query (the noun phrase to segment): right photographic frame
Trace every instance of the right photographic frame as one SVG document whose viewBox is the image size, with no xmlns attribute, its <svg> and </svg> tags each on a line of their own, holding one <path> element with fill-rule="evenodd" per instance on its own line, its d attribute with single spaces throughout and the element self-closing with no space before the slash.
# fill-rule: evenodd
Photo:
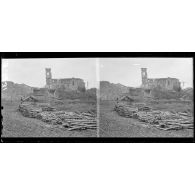
<svg viewBox="0 0 195 195">
<path fill-rule="evenodd" d="M 99 89 L 99 138 L 143 138 L 145 141 L 148 138 L 156 138 L 164 140 L 180 138 L 181 140 L 186 138 L 193 140 L 194 136 L 194 100 L 193 77 L 193 57 L 184 56 L 184 57 L 149 57 L 119 57 L 99 58 L 99 75 L 100 82 Z"/>
</svg>

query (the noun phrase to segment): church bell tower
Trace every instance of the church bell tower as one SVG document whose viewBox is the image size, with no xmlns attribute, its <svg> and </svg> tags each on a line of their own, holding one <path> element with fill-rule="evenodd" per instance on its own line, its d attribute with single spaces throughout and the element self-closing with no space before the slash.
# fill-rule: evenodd
<svg viewBox="0 0 195 195">
<path fill-rule="evenodd" d="M 46 71 L 46 86 L 47 88 L 51 88 L 52 80 L 51 68 L 47 68 L 45 69 Z"/>
<path fill-rule="evenodd" d="M 141 68 L 142 80 L 142 85 L 144 88 L 147 84 L 147 78 L 148 80 L 147 73 L 147 68 Z"/>
</svg>

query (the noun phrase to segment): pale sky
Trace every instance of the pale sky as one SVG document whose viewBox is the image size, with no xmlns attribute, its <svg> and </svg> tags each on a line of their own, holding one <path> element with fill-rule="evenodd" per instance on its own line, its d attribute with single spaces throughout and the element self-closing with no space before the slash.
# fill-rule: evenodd
<svg viewBox="0 0 195 195">
<path fill-rule="evenodd" d="M 96 77 L 96 62 L 95 58 L 50 58 L 48 59 L 44 58 L 40 59 L 2 59 L 2 81 L 12 81 L 16 83 L 22 84 L 23 83 L 33 87 L 42 87 L 46 84 L 45 75 L 45 68 L 51 68 L 53 78 L 70 78 L 74 77 L 84 79 L 85 83 L 88 82 L 88 88 L 92 88 L 97 86 Z"/>
<path fill-rule="evenodd" d="M 192 66 L 193 58 L 100 58 L 99 61 L 100 68 L 99 72 L 99 76 L 101 81 L 108 81 L 114 83 L 119 83 L 127 86 L 138 87 L 141 85 L 141 68 L 143 67 L 147 68 L 148 78 L 162 78 L 171 77 L 178 78 L 181 82 L 185 82 L 184 87 L 193 87 L 193 73 Z M 43 87 L 45 84 L 45 68 L 51 68 L 53 78 L 70 78 L 75 77 L 79 78 L 84 79 L 85 83 L 88 82 L 88 88 L 97 87 L 96 72 L 96 58 L 53 58 L 47 59 L 41 58 L 43 59 L 2 59 L 2 81 L 12 81 L 16 83 L 23 83 L 35 87 Z"/>
<path fill-rule="evenodd" d="M 100 58 L 100 80 L 104 81 L 108 81 L 112 83 L 119 83 L 127 86 L 138 87 L 141 85 L 141 68 L 147 68 L 148 78 L 165 78 L 169 77 L 178 78 L 180 82 L 184 82 L 184 88 L 189 87 L 193 87 L 193 58 Z"/>
</svg>

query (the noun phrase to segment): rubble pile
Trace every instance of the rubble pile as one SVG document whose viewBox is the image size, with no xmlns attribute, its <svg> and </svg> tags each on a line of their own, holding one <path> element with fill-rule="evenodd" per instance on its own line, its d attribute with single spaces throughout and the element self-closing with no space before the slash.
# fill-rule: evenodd
<svg viewBox="0 0 195 195">
<path fill-rule="evenodd" d="M 147 106 L 146 103 L 134 103 L 134 106 L 138 108 L 138 111 L 151 111 L 151 107 Z"/>
<path fill-rule="evenodd" d="M 138 109 L 124 104 L 119 104 L 115 105 L 115 106 L 114 110 L 121 116 L 129 118 L 133 117 L 138 111 Z"/>
<path fill-rule="evenodd" d="M 75 130 L 80 130 L 91 129 L 89 130 L 97 129 L 97 120 L 95 114 L 83 112 L 81 113 L 72 112 L 60 111 L 55 111 L 55 109 L 51 107 L 47 106 L 45 106 L 41 108 L 31 104 L 20 104 L 19 106 L 19 110 L 22 114 L 23 116 L 32 118 L 36 118 L 46 123 L 48 123 L 52 125 L 58 125 L 58 127 L 62 127 L 62 128 L 70 131 Z"/>
<path fill-rule="evenodd" d="M 187 88 L 183 90 L 182 89 L 181 95 L 181 99 L 187 100 L 191 100 L 192 102 L 193 98 L 193 88 Z"/>
<path fill-rule="evenodd" d="M 36 118 L 38 115 L 42 110 L 41 108 L 36 107 L 31 104 L 27 104 L 23 103 L 25 104 L 20 104 L 19 106 L 19 110 L 22 114 L 23 116 L 31 118 Z"/>
<path fill-rule="evenodd" d="M 144 122 L 156 127 L 157 128 L 163 130 L 174 130 L 189 129 L 193 129 L 193 118 L 190 114 L 186 113 L 182 113 L 180 112 L 176 113 L 161 111 L 152 111 L 152 110 L 149 106 L 148 109 L 145 105 L 141 110 L 141 106 L 139 109 L 134 107 L 130 108 L 130 106 L 123 104 L 117 104 L 114 109 L 119 115 L 125 117 L 129 118 L 133 118 L 137 119 L 142 122 Z"/>
</svg>

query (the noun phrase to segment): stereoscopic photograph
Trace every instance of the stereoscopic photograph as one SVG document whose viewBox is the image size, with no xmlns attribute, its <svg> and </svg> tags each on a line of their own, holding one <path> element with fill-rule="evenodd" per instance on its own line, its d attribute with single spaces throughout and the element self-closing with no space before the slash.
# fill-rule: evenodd
<svg viewBox="0 0 195 195">
<path fill-rule="evenodd" d="M 102 58 L 99 60 L 100 66 L 100 116 L 99 133 L 100 137 L 161 137 L 193 137 L 194 133 L 193 86 L 193 58 Z"/>
<path fill-rule="evenodd" d="M 50 58 L 46 59 L 42 58 L 38 59 L 34 58 L 21 59 L 18 58 L 14 59 L 2 59 L 2 86 L 1 90 L 2 113 L 3 120 L 2 123 L 3 127 L 1 137 L 97 137 L 97 103 L 96 92 L 97 88 L 96 73 L 96 60 L 92 58 Z"/>
<path fill-rule="evenodd" d="M 28 58 L 2 59 L 2 83 L 1 87 L 2 117 L 2 127 L 1 138 L 43 138 L 97 138 L 100 140 L 103 138 L 194 138 L 194 111 L 193 82 L 193 58 L 183 58 L 137 57 L 119 58 Z"/>
</svg>

